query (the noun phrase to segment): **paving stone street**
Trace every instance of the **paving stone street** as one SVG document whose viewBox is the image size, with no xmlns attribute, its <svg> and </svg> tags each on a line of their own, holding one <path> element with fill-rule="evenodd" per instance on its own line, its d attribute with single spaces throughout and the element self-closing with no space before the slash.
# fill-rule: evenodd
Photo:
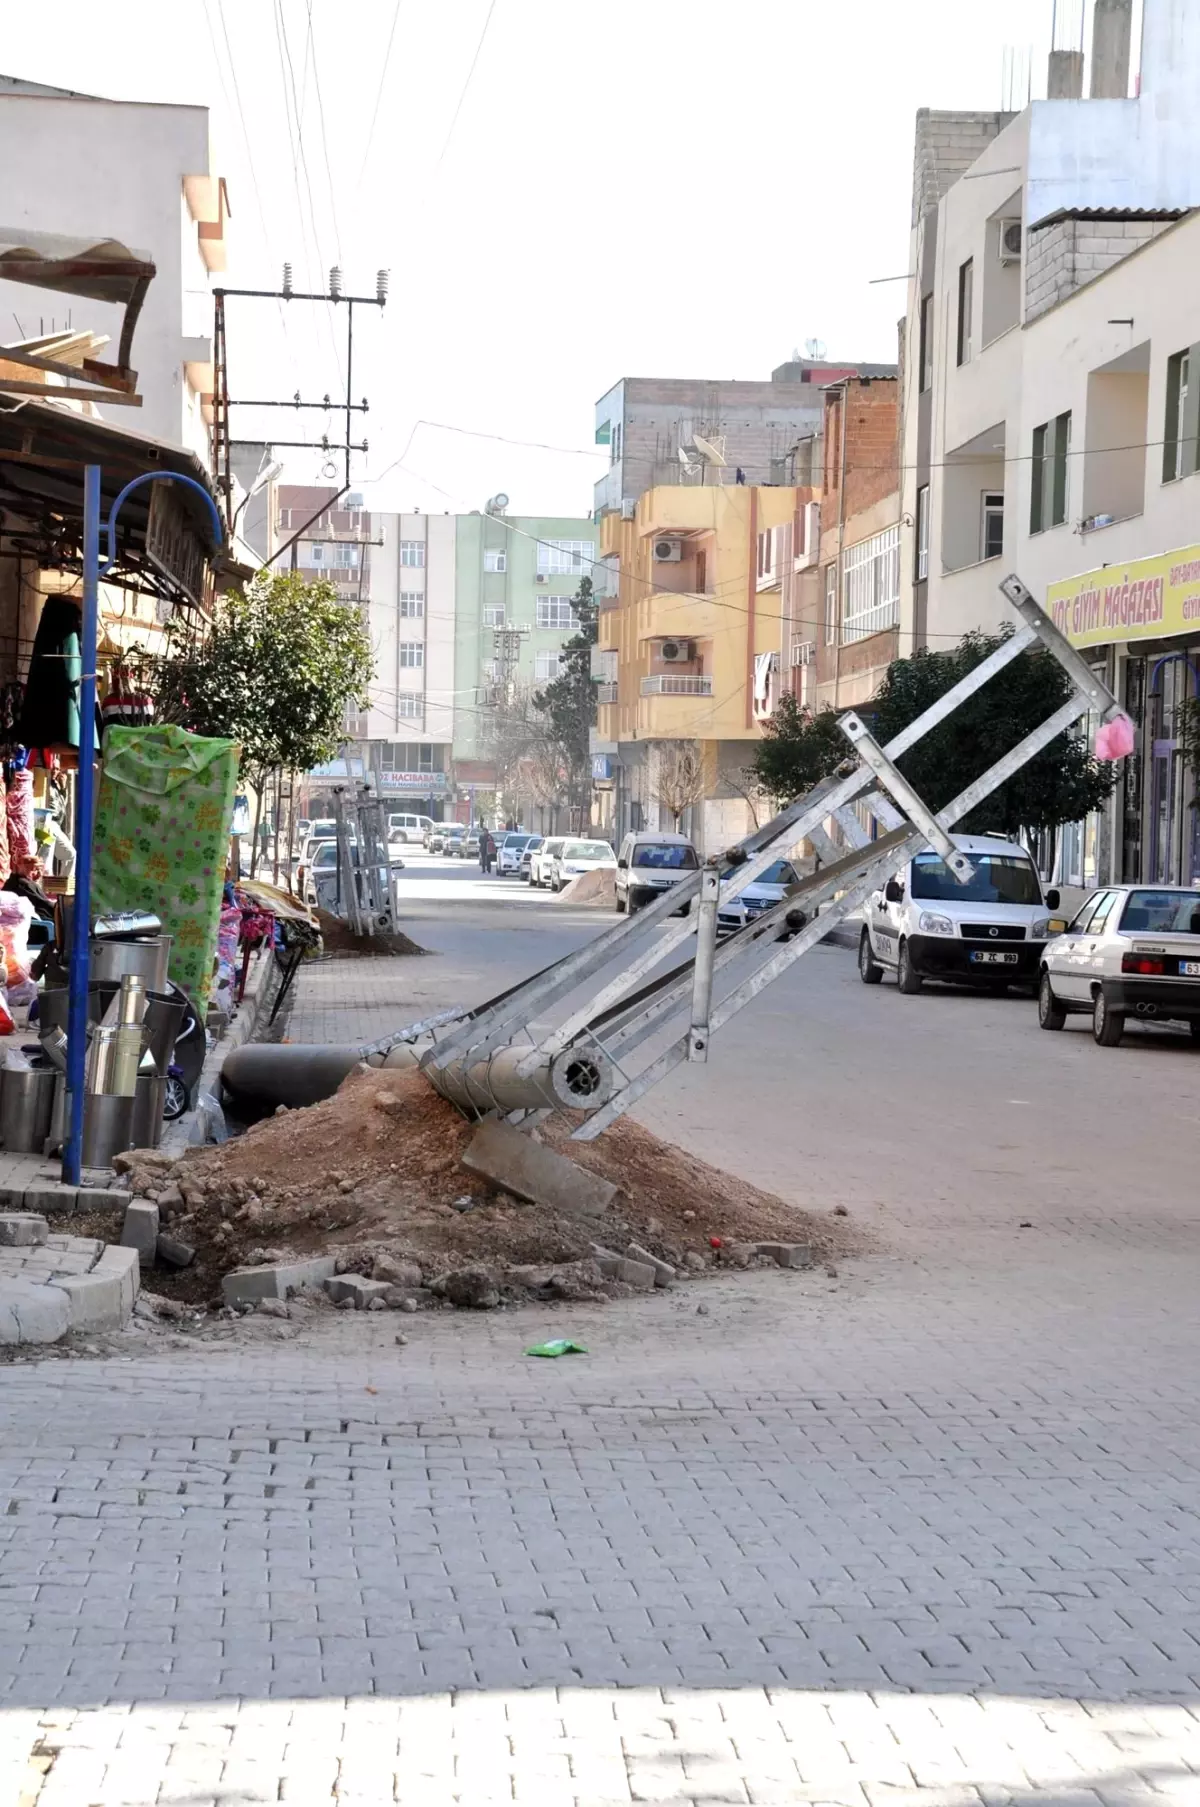
<svg viewBox="0 0 1200 1807">
<path fill-rule="evenodd" d="M 1200 1799 L 1200 1518 L 1197 1514 L 1195 1051 L 1163 1036 L 1101 1051 L 1085 1033 L 1040 1034 L 1028 1003 L 864 990 L 849 953 L 823 948 L 732 1026 L 709 1067 L 678 1076 L 640 1112 L 648 1125 L 817 1209 L 843 1203 L 873 1245 L 832 1272 L 749 1273 L 614 1305 L 414 1316 L 399 1347 L 392 1315 L 340 1314 L 273 1339 L 6 1367 L 0 1460 L 0 1801 L 48 1807 L 256 1807 L 260 1802 L 835 1803 L 839 1806 L 1043 1802 L 1072 1807 Z M 441 911 L 410 931 L 441 955 L 419 965 L 427 994 L 474 981 L 483 930 Z M 409 962 L 314 970 L 311 978 L 415 1016 Z M 522 1351 L 545 1334 L 578 1336 L 590 1355 L 538 1363 Z M 538 965 L 589 928 L 548 919 Z"/>
</svg>

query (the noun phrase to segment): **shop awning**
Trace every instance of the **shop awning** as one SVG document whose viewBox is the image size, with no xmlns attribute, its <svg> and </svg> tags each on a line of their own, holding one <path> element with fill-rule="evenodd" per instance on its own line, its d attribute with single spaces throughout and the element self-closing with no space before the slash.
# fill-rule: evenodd
<svg viewBox="0 0 1200 1807">
<path fill-rule="evenodd" d="M 126 246 L 116 239 L 100 236 L 71 236 L 0 226 L 0 278 L 125 307 L 117 361 L 122 372 L 128 368 L 134 328 L 149 284 L 157 270 L 149 254 Z"/>
</svg>

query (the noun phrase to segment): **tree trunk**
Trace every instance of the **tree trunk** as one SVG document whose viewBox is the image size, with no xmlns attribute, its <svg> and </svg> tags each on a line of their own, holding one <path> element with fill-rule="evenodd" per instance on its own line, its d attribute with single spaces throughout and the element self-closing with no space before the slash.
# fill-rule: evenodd
<svg viewBox="0 0 1200 1807">
<path fill-rule="evenodd" d="M 255 796 L 255 812 L 252 833 L 252 842 L 249 873 L 251 879 L 256 878 L 260 849 L 260 828 L 263 804 L 263 792 L 265 785 L 265 776 L 260 774 L 257 786 L 251 781 Z"/>
</svg>

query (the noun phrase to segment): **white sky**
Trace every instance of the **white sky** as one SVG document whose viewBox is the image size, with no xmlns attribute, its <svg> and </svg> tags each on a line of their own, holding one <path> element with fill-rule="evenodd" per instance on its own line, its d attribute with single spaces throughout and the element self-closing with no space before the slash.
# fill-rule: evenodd
<svg viewBox="0 0 1200 1807">
<path fill-rule="evenodd" d="M 869 283 L 907 270 L 913 122 L 916 109 L 999 107 L 1005 46 L 1033 51 L 1033 93 L 1043 93 L 1052 1 L 1045 0 L 566 0 L 252 0 L 109 0 L 101 33 L 93 0 L 55 0 L 52 30 L 40 8 L 5 5 L 3 72 L 121 98 L 207 103 L 217 160 L 232 195 L 228 286 L 279 286 L 283 259 L 293 262 L 296 286 L 324 288 L 328 265 L 341 261 L 347 291 L 373 293 L 376 267 L 391 269 L 391 298 L 382 318 L 357 310 L 355 399 L 369 395 L 369 456 L 354 467 L 376 508 L 472 509 L 504 489 L 515 513 L 586 513 L 607 453 L 576 456 L 434 430 L 421 420 L 587 452 L 592 445 L 594 401 L 622 375 L 761 378 L 815 335 L 831 357 L 892 361 L 906 285 Z M 325 311 L 290 306 L 286 336 L 272 303 L 229 303 L 233 392 L 319 397 L 343 392 Z M 295 116 L 277 29 L 278 4 L 290 50 L 305 155 L 294 174 Z M 320 481 L 319 455 L 286 454 L 290 480 Z M 286 415 L 288 437 L 320 436 L 322 414 Z M 241 416 L 238 434 L 283 431 L 276 416 Z M 248 130 L 249 154 L 238 116 L 222 14 Z M 395 31 L 373 135 L 367 139 L 394 20 Z M 463 85 L 492 8 L 470 87 Z"/>
</svg>

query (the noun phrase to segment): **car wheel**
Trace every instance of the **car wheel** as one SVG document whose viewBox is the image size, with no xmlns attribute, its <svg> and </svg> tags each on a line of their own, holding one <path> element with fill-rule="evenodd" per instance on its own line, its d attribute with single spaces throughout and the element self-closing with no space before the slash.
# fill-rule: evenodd
<svg viewBox="0 0 1200 1807">
<path fill-rule="evenodd" d="M 618 914 L 625 913 L 626 909 L 626 901 L 619 892 L 615 892 L 615 909 Z"/>
<path fill-rule="evenodd" d="M 907 942 L 902 942 L 900 947 L 897 974 L 898 988 L 903 995 L 914 995 L 921 991 L 923 981 L 921 976 L 913 968 Z"/>
<path fill-rule="evenodd" d="M 1055 1032 L 1064 1028 L 1067 1013 L 1064 1007 L 1054 994 L 1048 972 L 1042 972 L 1038 993 L 1038 1018 L 1040 1027 L 1044 1030 Z"/>
<path fill-rule="evenodd" d="M 860 976 L 863 983 L 869 985 L 879 985 L 883 976 L 883 969 L 875 960 L 872 954 L 868 930 L 864 928 L 861 932 L 858 964 Z"/>
<path fill-rule="evenodd" d="M 1094 1040 L 1099 1046 L 1114 1047 L 1120 1043 L 1125 1030 L 1125 1013 L 1110 1008 L 1102 990 L 1096 993 L 1094 1001 L 1092 1030 Z"/>
<path fill-rule="evenodd" d="M 557 878 L 553 878 L 551 885 L 552 891 L 556 894 L 562 891 L 563 886 L 561 880 Z"/>
</svg>

